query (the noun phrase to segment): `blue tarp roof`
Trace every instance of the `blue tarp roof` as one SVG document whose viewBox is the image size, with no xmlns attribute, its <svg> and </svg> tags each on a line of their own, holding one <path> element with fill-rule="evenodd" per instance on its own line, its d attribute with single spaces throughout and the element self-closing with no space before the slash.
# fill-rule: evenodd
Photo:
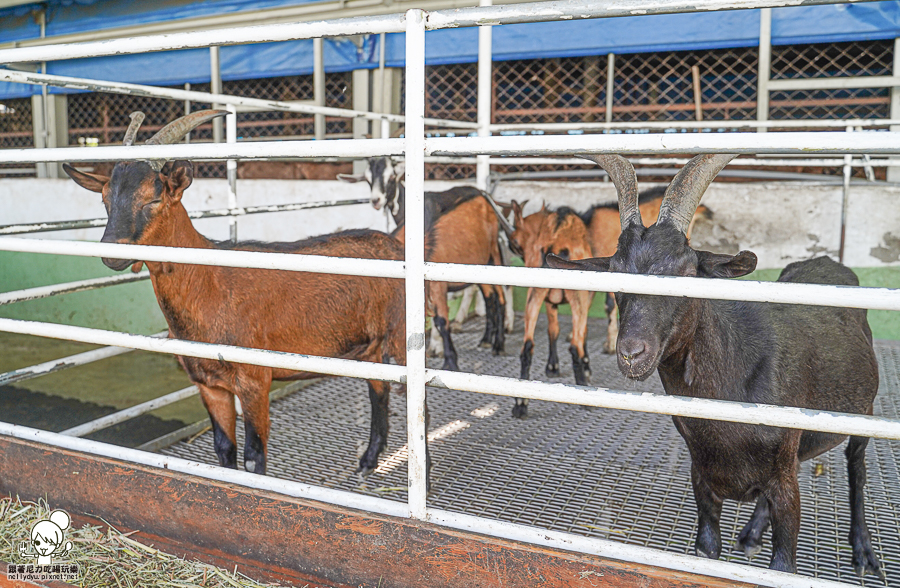
<svg viewBox="0 0 900 588">
<path fill-rule="evenodd" d="M 754 46 L 758 44 L 759 10 L 739 10 L 707 13 L 645 16 L 499 26 L 493 32 L 493 55 L 495 60 L 582 56 L 604 54 Z M 221 14 L 268 9 L 313 2 L 319 0 L 157 0 L 151 3 L 114 0 L 50 0 L 47 5 L 47 36 L 83 32 Z M 900 38 L 900 0 L 867 3 L 773 9 L 773 45 Z M 209 82 L 210 75 L 208 50 L 184 50 L 149 54 L 48 62 L 48 74 L 157 85 Z M 222 78 L 228 80 L 307 74 L 312 72 L 312 41 L 301 41 L 222 47 L 221 54 Z M 474 62 L 477 58 L 477 32 L 476 28 L 429 31 L 426 36 L 426 63 L 431 64 Z M 378 67 L 378 36 L 368 36 L 358 44 L 346 39 L 327 39 L 324 47 L 326 72 Z M 39 37 L 40 29 L 34 14 L 42 5 L 35 4 L 0 10 L 0 43 Z M 403 34 L 386 35 L 386 60 L 389 67 L 403 66 L 405 46 Z M 0 82 L 0 98 L 22 97 L 41 92 L 38 87 Z"/>
</svg>

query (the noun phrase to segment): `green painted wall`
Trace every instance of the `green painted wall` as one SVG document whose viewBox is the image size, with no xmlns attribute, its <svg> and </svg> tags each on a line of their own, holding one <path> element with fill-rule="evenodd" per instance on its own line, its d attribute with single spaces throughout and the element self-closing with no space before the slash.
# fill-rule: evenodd
<svg viewBox="0 0 900 588">
<path fill-rule="evenodd" d="M 164 330 L 166 326 L 157 304 L 150 281 L 108 287 L 91 291 L 73 293 L 42 299 L 0 306 L 0 317 L 40 321 L 149 335 Z M 7 252 L 0 252 L 0 292 L 4 292 L 117 274 L 104 266 L 98 258 Z"/>
</svg>

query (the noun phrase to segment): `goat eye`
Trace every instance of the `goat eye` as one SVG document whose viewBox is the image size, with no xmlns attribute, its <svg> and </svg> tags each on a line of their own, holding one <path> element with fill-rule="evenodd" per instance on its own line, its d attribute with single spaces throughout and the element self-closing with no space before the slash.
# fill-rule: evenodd
<svg viewBox="0 0 900 588">
<path fill-rule="evenodd" d="M 161 203 L 161 199 L 156 199 L 144 205 L 143 208 L 147 208 L 153 206 L 153 205 Z"/>
</svg>

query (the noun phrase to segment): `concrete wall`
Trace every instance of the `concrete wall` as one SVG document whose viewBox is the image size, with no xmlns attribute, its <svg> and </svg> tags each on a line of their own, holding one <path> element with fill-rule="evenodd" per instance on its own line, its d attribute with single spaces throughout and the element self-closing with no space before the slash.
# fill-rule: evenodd
<svg viewBox="0 0 900 588">
<path fill-rule="evenodd" d="M 842 190 L 841 186 L 781 182 L 777 183 L 714 183 L 701 201 L 715 213 L 712 221 L 701 221 L 696 224 L 692 240 L 694 247 L 727 253 L 748 249 L 759 255 L 759 268 L 780 268 L 790 262 L 826 254 L 836 257 L 839 249 Z M 852 267 L 880 267 L 900 264 L 900 187 L 853 186 L 850 193 L 846 235 L 845 263 Z M 568 205 L 576 210 L 584 210 L 596 203 L 613 201 L 617 196 L 611 183 L 592 182 L 509 182 L 501 185 L 496 192 L 498 200 L 528 200 L 525 215 L 538 210 L 544 201 L 550 206 Z"/>
</svg>

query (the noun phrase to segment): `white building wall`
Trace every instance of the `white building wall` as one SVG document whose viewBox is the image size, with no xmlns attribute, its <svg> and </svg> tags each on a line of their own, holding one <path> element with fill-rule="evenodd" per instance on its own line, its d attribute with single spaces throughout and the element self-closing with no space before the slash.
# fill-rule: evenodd
<svg viewBox="0 0 900 588">
<path fill-rule="evenodd" d="M 754 251 L 760 258 L 759 268 L 781 267 L 791 262 L 824 254 L 837 255 L 840 239 L 841 186 L 780 182 L 776 183 L 713 183 L 702 201 L 714 212 L 714 220 L 698 222 L 693 237 L 693 246 L 720 252 Z M 845 263 L 853 267 L 900 265 L 900 187 L 852 186 L 847 222 Z M 106 216 L 99 195 L 82 189 L 69 179 L 6 179 L 0 182 L 0 224 L 93 218 Z M 369 227 L 384 230 L 387 225 L 383 213 L 363 205 L 239 217 L 239 238 L 272 241 L 289 241 L 344 229 Z M 368 197 L 368 187 L 365 183 L 348 184 L 335 181 L 243 180 L 238 182 L 238 203 L 242 206 Z M 498 187 L 495 198 L 500 201 L 527 201 L 526 214 L 536 211 L 544 201 L 551 207 L 566 205 L 581 211 L 596 203 L 612 201 L 616 196 L 612 184 L 599 182 L 507 182 Z M 188 210 L 226 208 L 226 181 L 197 179 L 183 197 Z M 214 239 L 228 238 L 227 218 L 195 220 L 198 231 Z M 31 236 L 45 238 L 100 240 L 102 228 L 37 234 Z M 445 189 L 451 182 L 432 182 L 426 187 L 430 190 Z"/>
</svg>

